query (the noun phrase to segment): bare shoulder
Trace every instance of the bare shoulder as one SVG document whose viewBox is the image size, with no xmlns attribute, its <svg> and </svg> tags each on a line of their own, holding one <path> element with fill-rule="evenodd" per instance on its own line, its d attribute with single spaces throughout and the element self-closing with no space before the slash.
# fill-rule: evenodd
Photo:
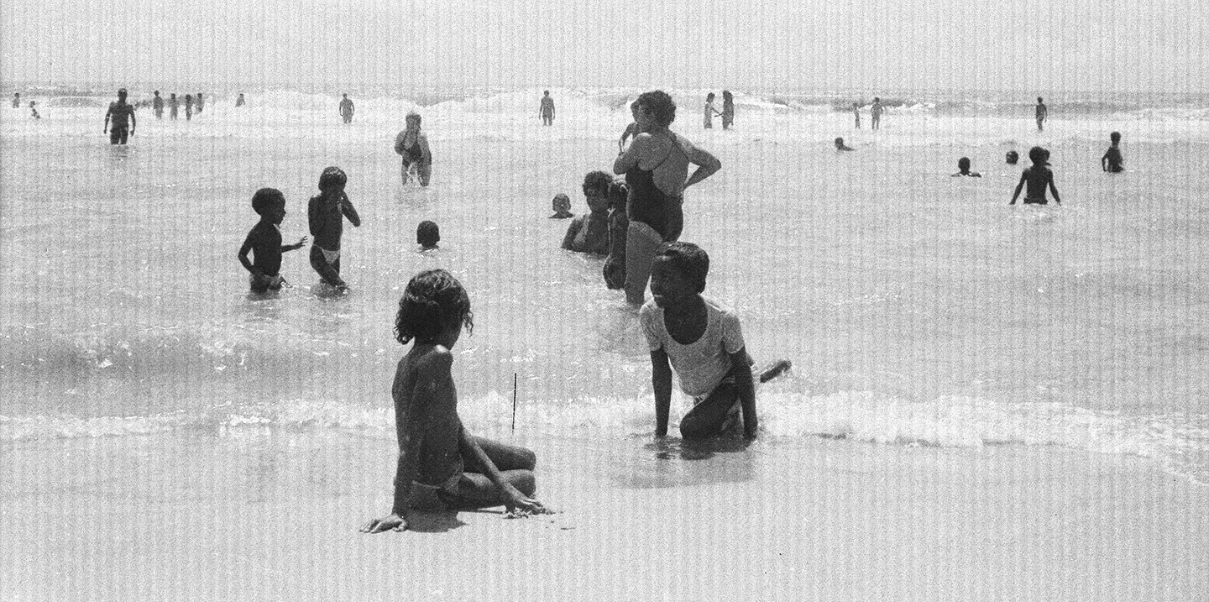
<svg viewBox="0 0 1209 602">
<path fill-rule="evenodd" d="M 410 360 L 410 370 L 420 379 L 425 380 L 448 377 L 453 360 L 452 351 L 441 345 L 427 345 L 416 349 L 404 360 Z"/>
</svg>

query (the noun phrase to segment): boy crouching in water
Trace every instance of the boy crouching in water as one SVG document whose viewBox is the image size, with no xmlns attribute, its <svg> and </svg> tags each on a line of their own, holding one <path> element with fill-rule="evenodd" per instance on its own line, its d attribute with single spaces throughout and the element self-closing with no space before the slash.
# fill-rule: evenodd
<svg viewBox="0 0 1209 602">
<path fill-rule="evenodd" d="M 469 333 L 474 328 L 468 295 L 459 282 L 443 269 L 423 271 L 411 279 L 400 302 L 395 328 L 396 338 L 402 344 L 415 340 L 411 350 L 399 361 L 392 389 L 399 449 L 392 514 L 370 521 L 359 530 L 366 533 L 407 530 L 409 510 L 473 509 L 504 505 L 510 513 L 546 513 L 541 503 L 531 498 L 535 490 L 535 454 L 530 450 L 473 436 L 464 428 L 457 414 L 457 395 L 451 372 L 453 358 L 451 351 L 464 325 Z"/>
<path fill-rule="evenodd" d="M 695 399 L 695 405 L 680 421 L 680 431 L 684 439 L 698 439 L 718 435 L 729 429 L 741 408 L 744 435 L 748 438 L 756 437 L 758 424 L 752 371 L 737 315 L 713 300 L 702 296 L 709 267 L 709 256 L 695 244 L 683 242 L 661 244 L 653 263 L 651 275 L 652 298 L 639 311 L 640 326 L 649 344 L 656 411 L 656 437 L 666 436 L 672 387 L 672 367 L 677 371 L 683 392 Z"/>
<path fill-rule="evenodd" d="M 299 249 L 306 243 L 307 237 L 303 237 L 294 245 L 282 245 L 282 237 L 279 228 L 286 214 L 284 196 L 280 191 L 270 188 L 262 188 L 255 193 L 252 200 L 252 207 L 261 217 L 260 221 L 250 230 L 238 253 L 238 258 L 244 268 L 250 272 L 250 288 L 253 293 L 261 294 L 271 290 L 277 291 L 282 287 L 283 279 L 279 273 L 283 253 Z M 249 261 L 248 256 L 249 251 L 253 252 L 254 261 Z"/>
</svg>

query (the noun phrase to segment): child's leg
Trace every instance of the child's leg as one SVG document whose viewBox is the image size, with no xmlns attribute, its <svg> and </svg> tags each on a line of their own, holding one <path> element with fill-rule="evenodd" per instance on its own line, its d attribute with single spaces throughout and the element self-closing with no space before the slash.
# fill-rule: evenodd
<svg viewBox="0 0 1209 602">
<path fill-rule="evenodd" d="M 438 495 L 447 508 L 454 510 L 467 510 L 504 505 L 507 501 L 500 490 L 485 474 L 465 471 L 459 481 L 457 495 L 439 491 Z M 503 480 L 528 497 L 533 496 L 536 490 L 535 480 L 533 472 L 528 470 L 510 470 L 502 472 Z"/>
<path fill-rule="evenodd" d="M 656 252 L 663 239 L 653 228 L 642 222 L 632 221 L 628 226 L 627 232 L 625 282 L 626 299 L 631 304 L 643 304 L 645 292 Z"/>
<path fill-rule="evenodd" d="M 421 161 L 417 166 L 417 178 L 422 187 L 427 187 L 430 181 L 431 169 L 431 163 Z"/>
<path fill-rule="evenodd" d="M 698 439 L 711 437 L 718 435 L 728 415 L 735 406 L 738 399 L 736 388 L 732 381 L 727 380 L 720 384 L 711 392 L 707 398 L 696 405 L 681 419 L 680 429 L 683 440 Z"/>
<path fill-rule="evenodd" d="M 310 255 L 310 262 L 312 267 L 321 277 L 328 284 L 335 287 L 341 287 L 346 286 L 340 277 L 337 269 L 333 269 L 333 264 L 329 264 L 324 256 L 323 251 L 316 245 L 312 245 Z"/>
<path fill-rule="evenodd" d="M 481 448 L 501 472 L 516 470 L 523 470 L 532 471 L 536 464 L 536 456 L 533 451 L 519 446 L 515 446 L 476 436 L 475 439 Z M 463 451 L 464 471 L 474 473 L 485 473 L 487 469 L 479 464 L 478 459 Z"/>
</svg>

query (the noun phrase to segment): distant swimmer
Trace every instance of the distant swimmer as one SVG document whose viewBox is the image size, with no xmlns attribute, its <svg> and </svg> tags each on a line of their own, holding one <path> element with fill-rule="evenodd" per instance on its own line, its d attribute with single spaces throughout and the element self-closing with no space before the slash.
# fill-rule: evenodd
<svg viewBox="0 0 1209 602">
<path fill-rule="evenodd" d="M 1118 132 L 1112 132 L 1110 135 L 1110 146 L 1102 157 L 1101 161 L 1103 171 L 1113 173 L 1119 173 L 1124 170 L 1123 163 L 1123 157 L 1119 147 L 1122 135 Z"/>
<path fill-rule="evenodd" d="M 395 152 L 402 157 L 401 178 L 404 185 L 409 182 L 414 168 L 415 177 L 422 187 L 428 186 L 431 175 L 432 157 L 426 136 L 421 131 L 421 117 L 418 113 L 412 112 L 406 116 L 406 128 L 397 135 L 394 147 Z"/>
<path fill-rule="evenodd" d="M 650 351 L 656 420 L 655 436 L 663 437 L 667 435 L 673 369 L 678 376 L 682 391 L 694 399 L 694 407 L 680 419 L 680 433 L 685 440 L 707 438 L 723 434 L 741 422 L 744 437 L 751 439 L 757 437 L 758 427 L 754 381 L 766 382 L 789 368 L 789 361 L 777 361 L 759 375 L 754 374 L 737 315 L 730 309 L 703 295 L 709 268 L 709 257 L 703 249 L 692 243 L 672 242 L 660 246 L 652 269 L 651 282 L 652 300 L 645 303 L 639 311 L 639 322 Z"/>
<path fill-rule="evenodd" d="M 338 106 L 338 111 L 342 118 L 344 124 L 350 124 L 352 121 L 354 113 L 354 105 L 353 101 L 349 99 L 347 93 L 343 93 L 343 97 Z"/>
<path fill-rule="evenodd" d="M 847 146 L 844 141 L 843 137 L 837 137 L 834 142 L 837 151 L 854 151 L 855 149 Z"/>
<path fill-rule="evenodd" d="M 12 108 L 16 109 L 21 107 L 21 100 L 19 92 L 15 92 L 14 97 L 12 101 Z"/>
<path fill-rule="evenodd" d="M 721 115 L 721 113 L 716 110 L 714 105 L 715 97 L 714 93 L 710 92 L 707 95 L 704 107 L 703 123 L 704 129 L 712 129 L 712 117 L 716 115 Z"/>
<path fill-rule="evenodd" d="M 1019 157 L 1018 153 L 1014 150 L 1010 150 L 1005 154 L 1006 163 L 1011 165 L 1015 165 L 1018 163 Z"/>
<path fill-rule="evenodd" d="M 557 193 L 552 200 L 552 209 L 554 213 L 549 219 L 564 219 L 576 217 L 571 211 L 571 202 L 569 197 L 563 193 Z"/>
<path fill-rule="evenodd" d="M 601 255 L 607 255 L 609 251 L 609 224 L 608 220 L 609 190 L 613 178 L 603 171 L 593 171 L 586 175 L 582 187 L 590 212 L 573 219 L 569 225 L 561 245 L 562 249 L 577 252 Z"/>
<path fill-rule="evenodd" d="M 157 89 L 154 93 L 154 97 L 152 102 L 154 114 L 157 120 L 162 120 L 164 108 L 164 100 L 160 95 L 160 93 Z"/>
<path fill-rule="evenodd" d="M 668 128 L 675 118 L 676 104 L 664 91 L 656 90 L 639 95 L 639 134 L 627 150 L 616 159 L 613 168 L 614 174 L 624 174 L 628 190 L 625 290 L 627 302 L 636 305 L 642 305 L 654 255 L 660 243 L 678 240 L 684 226 L 683 202 L 685 190 L 709 177 L 721 169 L 721 163 L 716 157 Z M 689 165 L 696 165 L 697 169 L 689 176 Z"/>
<path fill-rule="evenodd" d="M 724 90 L 722 93 L 723 98 L 722 121 L 723 129 L 728 130 L 732 124 L 733 125 L 735 110 L 733 96 L 730 91 Z"/>
<path fill-rule="evenodd" d="M 202 93 L 198 93 L 196 97 L 196 106 L 197 112 L 200 116 L 204 108 L 204 101 Z"/>
<path fill-rule="evenodd" d="M 31 118 L 36 119 L 40 119 L 40 115 L 35 107 L 35 101 L 29 101 L 29 108 L 31 112 Z"/>
<path fill-rule="evenodd" d="M 235 107 L 244 107 L 246 104 L 245 98 L 243 93 L 239 93 L 236 102 Z"/>
<path fill-rule="evenodd" d="M 1048 118 L 1048 108 L 1043 102 L 1042 97 L 1037 97 L 1037 104 L 1035 110 L 1035 115 L 1038 131 L 1043 131 L 1043 124 Z"/>
<path fill-rule="evenodd" d="M 170 120 L 177 120 L 178 116 L 178 112 L 179 102 L 175 93 L 171 93 L 168 101 L 169 109 L 169 114 Z"/>
<path fill-rule="evenodd" d="M 881 117 L 885 109 L 881 102 L 879 97 L 875 97 L 871 109 L 871 130 L 880 130 L 880 125 Z"/>
<path fill-rule="evenodd" d="M 1047 204 L 1046 191 L 1047 187 L 1052 193 L 1056 203 L 1061 204 L 1058 191 L 1054 183 L 1054 175 L 1048 164 L 1049 153 L 1041 147 L 1033 147 L 1029 152 L 1028 156 L 1033 163 L 1031 167 L 1025 169 L 1009 204 L 1014 205 L 1022 189 L 1028 184 L 1024 204 L 1036 204 L 1043 205 Z"/>
<path fill-rule="evenodd" d="M 959 172 L 952 174 L 952 177 L 960 177 L 964 176 L 971 177 L 982 177 L 980 173 L 976 172 L 970 171 L 971 165 L 971 160 L 967 157 L 963 157 L 959 159 L 958 164 Z"/>
<path fill-rule="evenodd" d="M 548 90 L 546 90 L 540 102 L 539 111 L 539 115 L 542 120 L 544 126 L 548 126 L 552 125 L 555 115 L 555 106 Z"/>
<path fill-rule="evenodd" d="M 861 129 L 861 119 L 860 108 L 859 103 L 853 101 L 852 108 L 854 116 L 855 128 L 857 130 Z"/>
<path fill-rule="evenodd" d="M 311 266 L 320 276 L 324 282 L 340 292 L 347 291 L 347 286 L 340 276 L 341 243 L 343 228 L 343 220 L 346 216 L 355 227 L 361 226 L 361 219 L 345 192 L 347 176 L 339 167 L 326 167 L 319 180 L 319 187 L 321 194 L 311 198 L 308 207 L 308 217 L 310 232 L 313 237 L 310 258 Z"/>
<path fill-rule="evenodd" d="M 295 245 L 282 245 L 282 236 L 279 228 L 286 214 L 286 204 L 284 196 L 280 191 L 270 188 L 262 188 L 255 193 L 252 200 L 252 208 L 260 216 L 260 220 L 249 232 L 238 253 L 238 260 L 250 274 L 250 288 L 253 293 L 262 294 L 272 290 L 279 290 L 285 281 L 280 274 L 283 253 L 300 249 L 306 244 L 307 237 L 302 237 Z M 248 255 L 251 251 L 254 259 L 249 262 Z"/>
<path fill-rule="evenodd" d="M 428 220 L 424 220 L 417 225 L 416 242 L 420 247 L 420 251 L 428 251 L 437 249 L 440 238 L 439 226 L 435 222 Z"/>
<path fill-rule="evenodd" d="M 637 120 L 638 112 L 638 105 L 636 100 L 630 104 L 631 111 L 634 121 L 627 125 L 619 141 L 619 152 L 624 152 L 627 139 L 632 137 L 636 138 L 639 132 Z"/>
<path fill-rule="evenodd" d="M 190 121 L 193 114 L 194 102 L 194 97 L 190 94 L 186 94 L 185 99 L 185 109 L 186 117 L 187 121 Z"/>
<path fill-rule="evenodd" d="M 133 107 L 126 102 L 127 90 L 123 88 L 118 91 L 118 100 L 111 103 L 105 116 L 105 124 L 103 133 L 108 132 L 110 136 L 111 145 L 126 145 L 129 136 L 134 134 L 136 119 Z"/>
</svg>

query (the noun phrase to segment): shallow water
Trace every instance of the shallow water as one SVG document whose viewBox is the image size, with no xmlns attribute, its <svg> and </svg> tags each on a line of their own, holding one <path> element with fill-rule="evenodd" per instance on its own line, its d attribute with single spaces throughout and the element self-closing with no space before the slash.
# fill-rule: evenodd
<svg viewBox="0 0 1209 602">
<path fill-rule="evenodd" d="M 632 442 L 653 428 L 649 363 L 632 309 L 602 284 L 601 261 L 557 250 L 566 222 L 547 219 L 553 194 L 567 192 L 577 213 L 586 209 L 578 186 L 587 170 L 609 169 L 627 115 L 588 97 L 583 114 L 544 129 L 512 110 L 512 95 L 435 108 L 426 122 L 436 160 L 432 188 L 400 187 L 391 112 L 371 112 L 348 128 L 303 105 L 245 115 L 217 105 L 190 123 L 144 120 L 129 148 L 108 148 L 87 111 L 46 111 L 39 125 L 3 118 L 1 143 L 0 292 L 4 312 L 0 343 L 0 437 L 5 441 L 131 435 L 193 428 L 209 434 L 242 427 L 326 429 L 345 436 L 393 439 L 389 392 L 394 365 L 405 350 L 391 334 L 397 299 L 411 274 L 430 267 L 450 268 L 471 293 L 476 328 L 454 350 L 462 413 L 471 429 L 497 435 L 511 430 L 514 376 L 518 384 L 516 429 L 530 437 L 569 435 Z M 685 239 L 703 245 L 712 261 L 707 293 L 739 310 L 749 351 L 760 361 L 791 358 L 794 372 L 760 389 L 761 423 L 770 445 L 814 436 L 936 446 L 1045 445 L 1151 457 L 1175 474 L 1209 482 L 1209 375 L 1209 281 L 1204 274 L 1209 246 L 1205 124 L 1197 119 L 1150 120 L 1101 115 L 1055 124 L 1038 136 L 1027 119 L 890 114 L 881 133 L 850 131 L 849 115 L 748 108 L 732 132 L 701 131 L 689 110 L 673 127 L 721 158 L 724 170 L 687 193 Z M 343 299 L 323 295 L 303 251 L 286 254 L 282 273 L 293 286 L 270 300 L 251 297 L 235 253 L 256 217 L 248 205 L 257 187 L 278 187 L 289 201 L 282 233 L 288 243 L 306 234 L 305 205 L 326 165 L 342 166 L 364 226 L 344 230 L 344 276 L 354 291 Z M 1063 206 L 1007 207 L 1020 168 L 1002 164 L 1002 153 L 1039 143 L 1049 146 Z M 1107 129 L 1124 130 L 1127 173 L 1109 176 L 1098 169 Z M 413 228 L 424 218 L 441 224 L 441 250 L 416 253 Z M 948 178 L 961 155 L 970 156 L 982 179 Z M 826 142 L 839 133 L 859 150 L 837 155 Z"/>
</svg>

